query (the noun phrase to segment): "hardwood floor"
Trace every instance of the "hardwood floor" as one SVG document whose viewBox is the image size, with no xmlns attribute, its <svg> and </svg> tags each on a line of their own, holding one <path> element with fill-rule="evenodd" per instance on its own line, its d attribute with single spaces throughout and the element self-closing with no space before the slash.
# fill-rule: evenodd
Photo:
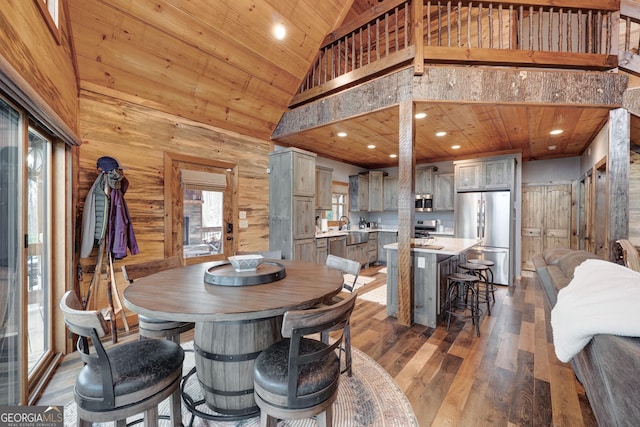
<svg viewBox="0 0 640 427">
<path fill-rule="evenodd" d="M 534 278 L 525 277 L 514 287 L 498 287 L 491 317 L 484 315 L 481 325 L 481 336 L 477 337 L 470 321 L 456 321 L 447 332 L 444 325 L 434 329 L 419 325 L 408 327 L 399 325 L 395 318 L 386 316 L 386 306 L 360 298 L 352 316 L 352 344 L 373 358 L 393 376 L 410 401 L 421 426 L 597 426 L 587 398 L 570 365 L 558 361 L 553 350 L 551 329 L 547 320 L 550 314 L 544 303 L 544 296 Z M 39 400 L 38 405 L 60 405 L 72 400 L 73 385 L 80 363 L 76 355 L 68 355 L 61 364 Z M 385 284 L 387 275 L 377 272 L 382 267 L 376 266 L 362 271 L 361 275 L 375 277 L 374 281 L 360 288 L 361 296 Z M 192 339 L 192 333 L 183 335 L 183 340 Z M 136 339 L 136 334 L 119 340 Z"/>
</svg>

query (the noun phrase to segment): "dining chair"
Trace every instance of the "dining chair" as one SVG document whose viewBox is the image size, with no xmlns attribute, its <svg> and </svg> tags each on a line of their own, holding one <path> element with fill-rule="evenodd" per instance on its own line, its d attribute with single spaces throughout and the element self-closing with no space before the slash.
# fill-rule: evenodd
<svg viewBox="0 0 640 427">
<path fill-rule="evenodd" d="M 354 278 L 352 282 L 343 281 L 343 289 L 349 292 L 341 292 L 329 301 L 324 303 L 326 305 L 332 305 L 337 303 L 344 299 L 350 293 L 354 291 L 361 268 L 361 264 L 359 262 L 340 257 L 331 254 L 327 256 L 326 265 L 331 268 L 337 269 L 344 274 L 351 274 Z M 346 372 L 348 376 L 352 376 L 352 364 L 351 345 L 350 326 L 348 323 L 344 332 L 344 343 L 339 349 L 345 352 L 345 367 L 342 372 Z M 329 339 L 329 333 L 324 333 L 321 338 L 323 342 L 328 343 Z"/>
<path fill-rule="evenodd" d="M 81 359 L 85 364 L 79 371 L 74 388 L 74 398 L 77 405 L 77 424 L 82 427 L 91 426 L 93 422 L 102 422 L 115 421 L 117 426 L 124 426 L 128 417 L 144 412 L 145 425 L 157 425 L 159 403 L 170 397 L 171 420 L 174 426 L 182 426 L 180 391 L 184 353 L 180 345 L 168 340 L 149 340 L 135 341 L 116 345 L 106 350 L 103 346 L 101 340 L 110 330 L 102 314 L 98 311 L 83 310 L 81 302 L 72 291 L 67 291 L 59 304 L 69 331 L 78 335 L 77 348 Z"/>
<path fill-rule="evenodd" d="M 165 338 L 180 344 L 180 334 L 194 328 L 194 322 L 182 322 L 159 319 L 138 314 L 138 326 L 140 339 L 149 338 Z M 181 266 L 180 258 L 177 256 L 135 264 L 123 265 L 121 269 L 124 277 L 127 282 L 132 283 L 139 278 L 144 277 L 153 273 Z"/>
<path fill-rule="evenodd" d="M 344 258 L 332 254 L 328 254 L 325 264 L 327 266 L 339 270 L 344 274 L 349 274 L 355 277 L 351 283 L 344 282 L 343 288 L 351 292 L 355 289 L 357 280 L 360 273 L 361 268 L 361 264 L 356 261 Z"/>
<path fill-rule="evenodd" d="M 358 295 L 356 291 L 337 304 L 308 310 L 290 310 L 284 314 L 281 332 L 284 339 L 271 345 L 258 356 L 254 365 L 254 396 L 257 404 L 261 411 L 261 426 L 276 427 L 278 420 L 300 419 L 315 416 L 321 427 L 332 426 L 332 406 L 337 397 L 340 373 L 340 357 L 335 350 L 341 345 L 345 328 L 348 324 Z M 338 330 L 343 331 L 334 342 L 330 344 L 308 337 L 312 335 L 325 332 Z"/>
</svg>

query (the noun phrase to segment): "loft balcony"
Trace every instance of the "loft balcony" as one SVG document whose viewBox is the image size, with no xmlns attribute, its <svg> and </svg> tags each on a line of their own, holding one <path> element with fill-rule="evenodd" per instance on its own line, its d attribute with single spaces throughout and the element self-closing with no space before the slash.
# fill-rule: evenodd
<svg viewBox="0 0 640 427">
<path fill-rule="evenodd" d="M 298 92 L 292 99 L 290 107 L 294 107 L 400 68 L 412 67 L 416 75 L 421 75 L 426 65 L 446 64 L 500 66 L 605 71 L 617 68 L 619 60 L 633 72 L 640 69 L 640 62 L 637 58 L 640 15 L 636 0 L 593 0 L 565 1 L 545 0 L 523 0 L 479 2 L 467 1 L 396 0 L 387 1 L 371 9 L 368 13 L 336 30 L 327 37 Z"/>
</svg>

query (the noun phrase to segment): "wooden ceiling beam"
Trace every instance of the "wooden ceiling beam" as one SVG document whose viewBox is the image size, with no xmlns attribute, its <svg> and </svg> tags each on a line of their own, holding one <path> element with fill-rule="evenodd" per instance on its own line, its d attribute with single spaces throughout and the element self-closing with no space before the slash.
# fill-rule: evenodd
<svg viewBox="0 0 640 427">
<path fill-rule="evenodd" d="M 628 79 L 623 74 L 591 72 L 521 70 L 470 67 L 427 67 L 423 76 L 414 76 L 411 67 L 378 78 L 319 100 L 314 101 L 285 112 L 272 135 L 272 139 L 276 139 L 357 116 L 366 114 L 396 105 L 405 100 L 428 102 L 463 102 L 501 104 L 574 106 L 587 107 L 621 107 Z"/>
</svg>

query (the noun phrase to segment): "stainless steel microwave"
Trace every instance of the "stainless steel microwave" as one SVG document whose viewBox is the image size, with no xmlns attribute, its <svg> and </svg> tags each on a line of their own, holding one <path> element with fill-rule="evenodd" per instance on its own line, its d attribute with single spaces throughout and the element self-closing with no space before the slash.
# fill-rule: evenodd
<svg viewBox="0 0 640 427">
<path fill-rule="evenodd" d="M 415 210 L 419 212 L 433 212 L 433 198 L 432 194 L 417 194 L 415 197 Z"/>
</svg>

